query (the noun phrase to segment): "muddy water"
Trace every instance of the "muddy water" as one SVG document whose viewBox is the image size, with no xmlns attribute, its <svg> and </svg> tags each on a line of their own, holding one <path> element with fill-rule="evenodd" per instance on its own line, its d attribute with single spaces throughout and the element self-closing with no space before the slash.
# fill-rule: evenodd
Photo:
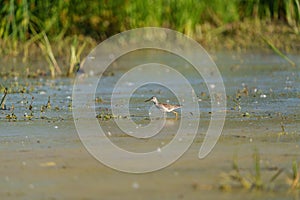
<svg viewBox="0 0 300 200">
<path fill-rule="evenodd" d="M 274 55 L 251 54 L 241 55 L 221 53 L 213 57 L 218 66 L 223 78 L 228 98 L 227 116 L 222 135 L 212 152 L 203 160 L 198 159 L 198 152 L 206 132 L 210 118 L 210 98 L 205 84 L 201 76 L 195 75 L 194 71 L 188 67 L 181 71 L 191 82 L 199 99 L 200 116 L 193 116 L 188 120 L 200 120 L 198 133 L 193 143 L 187 152 L 173 164 L 159 171 L 140 175 L 123 173 L 106 167 L 90 155 L 81 142 L 75 128 L 71 110 L 73 79 L 25 79 L 1 80 L 1 84 L 11 89 L 6 101 L 7 108 L 15 108 L 0 111 L 0 162 L 0 199 L 234 199 L 297 199 L 297 192 L 289 190 L 287 179 L 291 172 L 292 161 L 299 161 L 300 151 L 299 147 L 300 137 L 300 68 L 293 68 Z M 151 151 L 168 143 L 178 128 L 180 120 L 174 120 L 174 115 L 168 114 L 166 127 L 160 134 L 148 139 L 138 139 L 128 136 L 118 128 L 113 120 L 98 120 L 101 126 L 115 144 L 130 151 L 141 152 Z M 219 189 L 224 180 L 220 174 L 232 172 L 232 161 L 237 159 L 241 172 L 247 175 L 255 174 L 253 156 L 255 150 L 260 151 L 261 174 L 265 185 L 270 186 L 269 180 L 280 168 L 285 170 L 272 185 L 273 190 L 246 190 L 239 185 L 230 184 L 233 190 L 225 192 Z M 138 88 L 133 94 L 130 100 L 130 116 L 118 116 L 118 120 L 133 120 L 142 126 L 149 124 L 148 109 L 152 106 L 143 101 L 154 94 L 163 102 L 178 103 L 174 94 L 163 86 L 152 84 Z M 114 85 L 127 69 L 129 59 L 115 64 L 111 69 L 115 74 L 108 73 L 100 81 L 96 96 L 102 99 L 96 102 L 96 113 L 110 114 L 110 100 Z M 122 93 L 118 95 L 121 99 L 127 95 L 125 85 Z M 174 61 L 175 68 L 181 69 L 182 63 Z M 5 118 L 13 113 L 17 116 L 16 120 Z M 291 58 L 300 65 L 299 55 Z M 51 108 L 45 108 L 49 95 Z M 140 55 L 142 60 L 147 61 L 148 56 Z M 30 115 L 31 111 L 33 115 L 30 119 L 23 115 Z M 175 86 L 181 83 L 171 80 Z M 26 92 L 19 93 L 24 87 Z M 133 162 L 127 159 L 123 162 Z"/>
</svg>

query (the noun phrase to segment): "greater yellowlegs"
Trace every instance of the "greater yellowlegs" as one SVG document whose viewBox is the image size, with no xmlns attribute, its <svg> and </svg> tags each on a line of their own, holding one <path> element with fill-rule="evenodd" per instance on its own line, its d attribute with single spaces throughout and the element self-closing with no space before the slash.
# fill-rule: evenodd
<svg viewBox="0 0 300 200">
<path fill-rule="evenodd" d="M 159 109 L 164 112 L 173 112 L 175 115 L 177 120 L 178 113 L 174 111 L 174 110 L 178 109 L 182 107 L 181 105 L 174 105 L 162 103 L 161 104 L 155 96 L 154 96 L 149 99 L 144 102 L 146 102 L 150 101 L 154 103 L 155 106 Z"/>
</svg>

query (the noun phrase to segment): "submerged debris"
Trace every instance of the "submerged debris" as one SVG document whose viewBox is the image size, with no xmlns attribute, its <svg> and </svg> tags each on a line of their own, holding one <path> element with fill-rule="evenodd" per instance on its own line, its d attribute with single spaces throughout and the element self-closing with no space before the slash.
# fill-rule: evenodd
<svg viewBox="0 0 300 200">
<path fill-rule="evenodd" d="M 11 110 L 11 114 L 6 115 L 6 120 L 7 118 L 10 122 L 10 120 L 16 121 L 17 119 L 17 117 L 14 113 L 14 105 L 12 104 Z"/>
<path fill-rule="evenodd" d="M 96 97 L 95 100 L 96 103 L 103 103 L 104 102 L 102 98 L 100 97 Z"/>
<path fill-rule="evenodd" d="M 244 112 L 242 115 L 242 117 L 250 117 L 250 114 L 248 112 Z"/>
<path fill-rule="evenodd" d="M 42 167 L 55 167 L 56 165 L 56 163 L 52 161 L 47 161 L 49 162 L 45 162 L 38 164 Z"/>
<path fill-rule="evenodd" d="M 113 115 L 114 114 L 108 114 L 110 113 L 104 114 L 103 113 L 101 114 L 96 115 L 96 118 L 99 119 L 104 120 L 108 120 L 113 119 L 118 117 Z"/>
<path fill-rule="evenodd" d="M 50 96 L 48 96 L 48 101 L 46 105 L 47 110 L 48 109 L 52 109 L 51 108 Z"/>
<path fill-rule="evenodd" d="M 242 90 L 240 90 L 238 89 L 236 93 L 236 98 L 239 98 L 243 96 L 248 96 L 249 95 L 249 91 L 247 86 L 246 84 Z"/>
</svg>

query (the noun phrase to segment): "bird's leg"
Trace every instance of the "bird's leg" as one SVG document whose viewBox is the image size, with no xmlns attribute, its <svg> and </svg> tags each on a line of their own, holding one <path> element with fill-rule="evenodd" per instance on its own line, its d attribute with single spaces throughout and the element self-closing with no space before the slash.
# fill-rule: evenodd
<svg viewBox="0 0 300 200">
<path fill-rule="evenodd" d="M 175 115 L 175 116 L 176 121 L 178 117 L 178 113 L 174 111 L 172 111 Z"/>
</svg>

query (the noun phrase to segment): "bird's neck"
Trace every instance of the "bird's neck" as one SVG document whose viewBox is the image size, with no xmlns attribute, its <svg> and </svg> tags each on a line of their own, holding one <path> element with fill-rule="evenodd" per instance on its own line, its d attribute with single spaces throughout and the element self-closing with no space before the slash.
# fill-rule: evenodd
<svg viewBox="0 0 300 200">
<path fill-rule="evenodd" d="M 152 102 L 155 103 L 153 104 L 158 105 L 159 104 L 157 100 Z"/>
</svg>

